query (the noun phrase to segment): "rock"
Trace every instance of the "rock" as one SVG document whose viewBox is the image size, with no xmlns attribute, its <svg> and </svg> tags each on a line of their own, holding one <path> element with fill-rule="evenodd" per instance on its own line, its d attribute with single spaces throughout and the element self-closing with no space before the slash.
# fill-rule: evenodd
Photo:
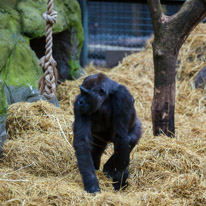
<svg viewBox="0 0 206 206">
<path fill-rule="evenodd" d="M 12 33 L 6 38 L 12 38 L 12 35 L 17 35 L 15 38 L 15 42 L 11 47 L 11 49 L 8 48 L 8 46 L 6 47 L 0 43 L 0 51 L 2 47 L 5 51 L 5 48 L 10 51 L 6 60 L 5 63 L 2 68 L 0 68 L 1 71 L 0 76 L 7 85 L 17 86 L 18 87 L 23 85 L 28 86 L 28 83 L 29 84 L 36 88 L 38 87 L 38 80 L 41 76 L 43 74 L 41 69 L 38 64 L 38 60 L 35 54 L 31 49 L 28 44 L 28 38 L 16 33 Z M 3 31 L 0 35 L 5 35 L 6 37 L 7 31 L 5 34 Z"/>
<path fill-rule="evenodd" d="M 2 148 L 3 144 L 6 139 L 6 130 L 5 126 L 7 110 L 8 110 L 8 106 L 5 92 L 5 86 L 2 80 L 0 78 L 0 154 L 1 156 Z"/>
<path fill-rule="evenodd" d="M 54 99 L 48 100 L 46 98 L 39 94 L 39 91 L 31 86 L 32 85 L 28 85 L 28 87 L 24 86 L 17 87 L 11 86 L 5 86 L 6 95 L 8 104 L 10 105 L 11 104 L 19 102 L 35 102 L 41 100 L 46 100 L 51 103 L 58 107 L 59 107 L 59 103 L 56 97 Z"/>
<path fill-rule="evenodd" d="M 7 136 L 6 135 L 6 125 L 5 127 L 6 119 L 6 115 L 0 115 L 0 156 L 1 156 L 3 145 L 3 144 L 6 140 Z"/>
<path fill-rule="evenodd" d="M 42 17 L 42 15 L 47 9 L 47 0 L 40 0 L 36 1 L 32 0 L 28 0 L 26 1 L 20 0 L 17 6 L 17 9 L 20 14 L 21 18 L 22 26 L 22 33 L 31 38 L 35 38 L 44 36 L 45 34 L 45 21 Z M 77 33 L 77 37 L 81 43 L 83 40 L 83 29 L 81 23 L 81 13 L 79 5 L 77 1 L 75 0 L 57 0 L 52 4 L 54 5 L 53 10 L 57 11 L 58 13 L 57 21 L 53 26 L 53 33 L 58 33 L 68 29 L 71 31 L 73 27 Z"/>
<path fill-rule="evenodd" d="M 28 83 L 37 89 L 37 82 L 42 74 L 41 68 L 37 65 L 39 60 L 33 51 L 30 46 L 30 41 L 35 38 L 42 38 L 45 34 L 45 22 L 41 15 L 46 11 L 47 0 L 42 0 L 38 1 L 30 0 L 25 1 L 21 0 L 10 0 L 8 1 L 0 2 L 1 9 L 0 12 L 0 20 L 2 23 L 0 26 L 1 31 L 0 36 L 0 48 L 1 52 L 0 59 L 0 77 L 5 81 L 7 85 L 19 86 L 23 85 L 27 86 Z M 81 12 L 77 0 L 58 0 L 54 2 L 54 8 L 58 13 L 57 23 L 53 25 L 54 36 L 56 35 L 54 45 L 54 55 L 59 63 L 58 67 L 61 80 L 70 79 L 75 78 L 79 73 L 80 67 L 79 62 L 79 58 L 83 40 L 83 29 L 81 23 Z M 45 47 L 45 41 L 41 44 Z M 43 54 L 45 53 L 45 48 Z M 12 77 L 13 74 L 15 78 Z"/>
<path fill-rule="evenodd" d="M 54 58 L 57 62 L 57 68 L 59 75 L 60 80 L 72 79 L 78 76 L 80 70 L 80 66 L 79 59 L 82 46 L 83 42 L 83 30 L 81 22 L 81 13 L 79 5 L 76 0 L 58 0 L 54 2 L 54 10 L 58 12 L 58 16 L 57 21 L 53 26 L 53 54 Z M 39 59 L 45 54 L 45 38 L 39 38 L 45 36 L 45 21 L 42 17 L 42 15 L 46 10 L 46 0 L 38 1 L 29 0 L 27 1 L 22 1 L 18 4 L 17 8 L 21 15 L 22 19 L 22 32 L 27 36 L 31 38 L 31 46 L 35 52 Z M 75 54 L 70 51 L 75 50 Z"/>
<path fill-rule="evenodd" d="M 197 75 L 195 81 L 195 88 L 200 88 L 204 89 L 206 86 L 206 67 L 203 67 Z"/>
<path fill-rule="evenodd" d="M 7 86 L 18 89 L 23 86 L 27 87 L 31 86 L 36 90 L 38 87 L 38 81 L 42 75 L 42 69 L 38 66 L 39 58 L 43 56 L 45 52 L 45 41 L 40 45 L 37 44 L 41 50 L 41 56 L 37 57 L 35 52 L 31 49 L 30 44 L 31 41 L 36 38 L 42 38 L 45 34 L 45 22 L 41 15 L 47 10 L 47 0 L 40 0 L 36 1 L 32 0 L 10 0 L 6 1 L 0 1 L 0 30 L 1 28 L 0 37 L 0 76 Z M 54 55 L 57 59 L 59 72 L 61 80 L 70 79 L 75 78 L 80 73 L 81 69 L 79 65 L 79 56 L 83 41 L 83 29 L 81 23 L 81 12 L 77 0 L 56 0 L 54 3 L 54 8 L 58 13 L 57 23 L 53 25 L 54 37 L 56 34 L 54 45 Z M 25 100 L 24 95 L 19 95 L 23 101 Z M 25 91 L 21 89 L 17 91 Z"/>
<path fill-rule="evenodd" d="M 5 115 L 6 114 L 8 109 L 8 105 L 6 96 L 5 91 L 5 85 L 0 77 L 0 113 L 1 115 Z"/>
<path fill-rule="evenodd" d="M 35 54 L 31 49 L 29 45 L 29 38 L 21 34 L 21 30 L 19 22 L 21 18 L 18 11 L 7 5 L 3 4 L 0 13 L 0 21 L 3 17 L 5 24 L 1 25 L 0 40 L 0 51 L 4 51 L 0 55 L 0 76 L 4 82 L 8 85 L 16 86 L 20 86 L 25 85 L 26 87 L 28 83 L 37 89 L 37 83 L 42 74 L 42 71 L 38 64 L 38 59 Z"/>
</svg>

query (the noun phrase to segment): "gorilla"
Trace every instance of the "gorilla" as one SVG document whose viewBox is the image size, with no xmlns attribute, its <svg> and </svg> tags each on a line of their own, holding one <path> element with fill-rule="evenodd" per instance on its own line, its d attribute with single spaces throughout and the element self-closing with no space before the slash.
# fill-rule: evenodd
<svg viewBox="0 0 206 206">
<path fill-rule="evenodd" d="M 118 190 L 127 186 L 127 180 L 129 173 L 128 168 L 130 157 L 130 153 L 140 138 L 142 132 L 141 123 L 137 116 L 134 106 L 134 100 L 132 96 L 124 85 L 119 84 L 111 79 L 103 73 L 99 73 L 86 77 L 80 87 L 80 93 L 76 98 L 74 105 L 74 114 L 75 118 L 73 126 L 74 138 L 73 143 L 80 173 L 81 173 L 85 190 L 90 193 L 95 193 L 100 191 L 99 183 L 95 174 L 95 170 L 99 170 L 101 157 L 108 143 L 110 142 L 114 144 L 114 153 L 108 160 L 103 167 L 103 171 L 107 176 L 112 178 L 115 190 Z"/>
</svg>

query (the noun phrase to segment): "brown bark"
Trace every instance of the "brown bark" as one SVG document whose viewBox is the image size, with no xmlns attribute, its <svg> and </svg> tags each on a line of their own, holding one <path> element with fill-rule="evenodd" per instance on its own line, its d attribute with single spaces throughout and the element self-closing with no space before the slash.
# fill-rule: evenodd
<svg viewBox="0 0 206 206">
<path fill-rule="evenodd" d="M 154 67 L 154 93 L 152 105 L 152 113 L 153 131 L 154 135 L 158 135 L 164 133 L 168 136 L 175 136 L 175 117 L 174 113 L 175 107 L 175 85 L 176 63 L 179 51 L 183 43 L 189 34 L 192 30 L 206 15 L 206 2 L 203 0 L 188 0 L 184 3 L 182 7 L 175 15 L 171 16 L 167 16 L 163 13 L 161 4 L 159 0 L 147 0 L 149 5 L 152 20 L 154 31 L 153 53 Z"/>
</svg>

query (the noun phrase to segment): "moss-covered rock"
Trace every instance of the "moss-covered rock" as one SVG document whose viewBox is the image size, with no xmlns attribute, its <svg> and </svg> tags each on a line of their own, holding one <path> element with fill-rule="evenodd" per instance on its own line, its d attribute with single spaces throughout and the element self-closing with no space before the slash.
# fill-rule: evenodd
<svg viewBox="0 0 206 206">
<path fill-rule="evenodd" d="M 1 5 L 2 9 L 0 11 L 0 19 L 3 19 L 0 29 L 0 76 L 7 85 L 19 86 L 24 85 L 28 85 L 29 84 L 37 88 L 37 82 L 42 74 L 41 68 L 38 65 L 38 59 L 35 54 L 31 49 L 29 45 L 29 41 L 28 37 L 24 36 L 20 33 L 20 25 L 19 23 L 21 18 L 18 12 L 11 6 L 15 6 L 17 2 L 13 1 L 14 2 L 10 1 L 4 4 L 2 2 Z"/>
<path fill-rule="evenodd" d="M 45 22 L 43 18 L 42 19 L 42 15 L 47 9 L 47 0 L 28 0 L 26 1 L 20 1 L 17 6 L 17 10 L 19 11 L 21 18 L 21 26 L 22 32 L 26 35 L 31 38 L 34 38 L 42 36 L 45 34 Z M 57 23 L 53 25 L 53 32 L 55 33 L 63 31 L 69 28 L 74 28 L 77 32 L 77 37 L 82 43 L 83 39 L 83 30 L 81 24 L 81 13 L 79 5 L 77 1 L 75 0 L 58 0 L 54 1 L 54 7 L 53 9 L 58 12 L 58 14 Z"/>
<path fill-rule="evenodd" d="M 24 37 L 21 35 L 15 38 L 16 42 L 9 54 L 9 55 L 5 64 L 1 70 L 1 74 L 0 75 L 4 81 L 7 85 L 18 86 L 16 87 L 24 85 L 26 86 L 31 85 L 36 88 L 37 88 L 38 84 L 38 80 L 42 74 L 42 71 L 38 64 L 38 60 L 35 54 L 31 49 L 29 45 L 29 41 L 28 38 Z M 0 43 L 0 47 L 1 49 L 1 45 Z"/>
<path fill-rule="evenodd" d="M 78 2 L 75 0 L 57 0 L 55 1 L 54 2 L 54 7 L 53 9 L 58 12 L 58 16 L 56 24 L 53 25 L 53 32 L 54 34 L 69 29 L 71 32 L 69 36 L 68 37 L 72 35 L 72 31 L 75 31 L 76 37 L 78 41 L 77 50 L 77 60 L 79 57 L 82 46 L 84 37 L 83 32 L 83 30 L 81 22 L 81 11 Z M 47 9 L 47 0 L 38 0 L 36 1 L 32 0 L 29 0 L 25 1 L 20 1 L 20 2 L 17 6 L 17 10 L 19 11 L 21 18 L 21 27 L 22 33 L 23 33 L 30 38 L 35 38 L 46 35 L 45 34 L 45 21 L 42 17 L 42 15 Z"/>
<path fill-rule="evenodd" d="M 45 21 L 41 15 L 47 10 L 47 0 L 9 0 L 7 1 L 0 1 L 0 51 L 0 76 L 8 85 L 19 86 L 29 84 L 36 88 L 37 86 L 37 81 L 42 74 L 41 69 L 38 65 L 38 59 L 30 47 L 30 40 L 34 38 L 38 38 L 45 35 Z M 68 75 L 73 78 L 77 75 L 80 68 L 79 62 L 79 58 L 83 42 L 83 29 L 81 23 L 81 13 L 79 5 L 76 0 L 56 0 L 54 3 L 54 10 L 58 12 L 57 23 L 53 25 L 53 34 L 67 30 L 71 32 L 67 34 L 69 39 L 75 34 L 76 43 L 71 42 L 72 50 L 75 46 L 75 55 L 72 54 L 67 63 L 68 65 Z"/>
<path fill-rule="evenodd" d="M 68 61 L 64 64 L 69 66 L 66 66 L 68 71 L 64 71 L 65 75 L 61 80 L 75 78 L 79 73 L 80 67 L 79 62 L 80 54 L 83 42 L 83 30 L 81 22 L 81 11 L 78 2 L 75 0 L 55 0 L 54 3 L 54 10 L 58 12 L 58 16 L 56 24 L 53 25 L 53 34 L 59 33 L 66 30 L 70 31 L 68 34 L 67 38 L 70 39 L 70 44 L 71 46 L 68 52 L 72 53 L 71 51 L 75 46 L 75 59 L 71 54 Z M 47 0 L 40 0 L 36 1 L 32 0 L 28 0 L 26 1 L 20 1 L 17 6 L 17 9 L 20 14 L 21 18 L 20 20 L 21 24 L 21 32 L 23 33 L 31 39 L 37 38 L 45 35 L 45 21 L 41 15 L 47 10 Z M 56 66 L 58 70 L 62 70 L 61 66 L 57 59 L 57 62 L 60 67 Z M 70 37 L 75 38 L 76 42 L 73 42 Z M 75 69 L 73 68 L 75 64 Z M 61 73 L 63 72 L 59 71 Z"/>
<path fill-rule="evenodd" d="M 5 115 L 7 112 L 8 107 L 7 100 L 5 92 L 5 85 L 2 79 L 0 77 L 0 113 L 1 115 Z"/>
<path fill-rule="evenodd" d="M 0 155 L 2 151 L 2 148 L 3 144 L 6 139 L 6 131 L 5 126 L 6 116 L 8 108 L 7 100 L 5 92 L 5 85 L 2 79 L 0 79 Z"/>
<path fill-rule="evenodd" d="M 45 35 L 45 22 L 42 15 L 47 9 L 47 0 L 10 0 L 6 1 L 0 1 L 0 51 L 0 76 L 8 86 L 12 85 L 18 87 L 23 85 L 28 86 L 28 84 L 37 89 L 37 82 L 42 74 L 41 68 L 37 65 L 39 60 L 36 55 L 32 50 L 30 46 L 30 40 L 34 38 L 38 38 Z M 58 12 L 57 23 L 53 25 L 53 32 L 57 33 L 68 30 L 75 33 L 75 38 L 79 44 L 75 44 L 76 48 L 75 58 L 71 58 L 68 62 L 69 68 L 71 68 L 70 74 L 75 75 L 78 73 L 79 65 L 78 65 L 80 53 L 83 41 L 83 29 L 81 23 L 81 13 L 79 5 L 76 0 L 56 0 L 54 3 L 54 10 Z M 68 34 L 69 39 L 73 34 Z M 73 70 L 75 64 L 75 73 Z"/>
</svg>

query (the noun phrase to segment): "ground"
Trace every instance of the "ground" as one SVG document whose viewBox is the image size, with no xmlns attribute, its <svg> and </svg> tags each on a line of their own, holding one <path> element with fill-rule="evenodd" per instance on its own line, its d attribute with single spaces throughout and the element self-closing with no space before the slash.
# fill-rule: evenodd
<svg viewBox="0 0 206 206">
<path fill-rule="evenodd" d="M 203 46 L 203 37 L 201 44 L 199 35 L 204 37 L 202 27 L 192 33 L 180 52 L 177 70 L 176 103 L 175 115 L 176 135 L 175 139 L 163 136 L 153 137 L 151 117 L 151 105 L 153 94 L 153 72 L 152 51 L 150 42 L 143 52 L 126 57 L 117 67 L 110 70 L 102 70 L 111 78 L 127 86 L 134 97 L 136 110 L 143 126 L 143 135 L 139 143 L 134 149 L 131 156 L 129 184 L 127 190 L 116 192 L 112 186 L 112 180 L 105 177 L 101 168 L 113 151 L 112 144 L 108 148 L 103 157 L 101 167 L 97 174 L 100 183 L 101 193 L 94 195 L 84 192 L 82 180 L 77 167 L 72 143 L 73 135 L 72 131 L 73 115 L 73 104 L 75 97 L 79 92 L 79 87 L 84 77 L 75 81 L 67 81 L 58 87 L 57 96 L 62 108 L 57 108 L 49 103 L 42 101 L 35 103 L 19 103 L 9 106 L 7 121 L 7 129 L 9 140 L 4 144 L 3 156 L 0 160 L 0 202 L 4 205 L 102 205 L 108 206 L 115 205 L 121 206 L 168 205 L 206 205 L 206 112 L 205 89 L 194 89 L 193 82 L 196 73 L 204 66 L 204 59 L 198 59 L 195 51 Z M 98 72 L 96 68 L 91 65 L 86 69 L 86 73 L 90 74 Z M 190 54 L 194 55 L 193 61 L 187 58 Z"/>
</svg>

